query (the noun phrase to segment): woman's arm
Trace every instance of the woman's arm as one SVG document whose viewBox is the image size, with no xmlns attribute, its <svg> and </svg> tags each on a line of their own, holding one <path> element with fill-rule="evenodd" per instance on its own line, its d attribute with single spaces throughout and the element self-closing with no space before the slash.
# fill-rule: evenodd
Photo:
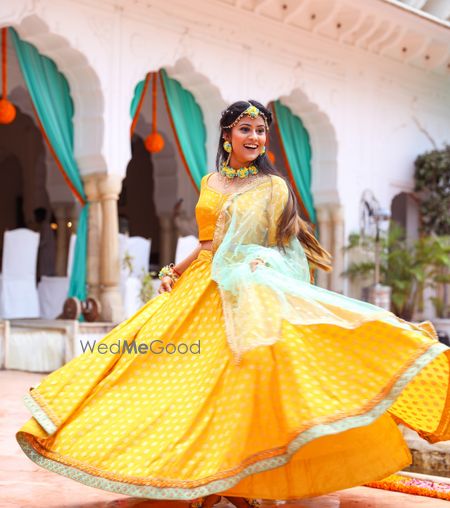
<svg viewBox="0 0 450 508">
<path fill-rule="evenodd" d="M 175 271 L 179 273 L 181 275 L 198 256 L 201 249 L 201 244 L 199 243 L 198 245 L 191 254 L 190 254 L 183 260 L 176 265 L 174 267 Z"/>
<path fill-rule="evenodd" d="M 176 265 L 173 266 L 174 271 L 180 276 L 190 265 L 197 258 L 202 247 L 200 241 L 197 246 L 191 254 L 190 254 L 183 260 Z M 161 284 L 159 289 L 159 293 L 171 290 L 175 282 L 169 277 L 162 277 Z M 208 177 L 208 175 L 204 175 L 201 181 L 200 190 L 200 195 L 203 189 L 204 183 Z M 200 200 L 200 197 L 199 198 L 197 204 Z"/>
<path fill-rule="evenodd" d="M 190 254 L 183 260 L 173 267 L 175 272 L 181 275 L 198 256 L 201 249 L 201 245 L 200 242 L 191 254 Z M 167 276 L 161 279 L 161 284 L 158 290 L 159 294 L 167 291 L 171 291 L 174 284 L 172 278 Z"/>
</svg>

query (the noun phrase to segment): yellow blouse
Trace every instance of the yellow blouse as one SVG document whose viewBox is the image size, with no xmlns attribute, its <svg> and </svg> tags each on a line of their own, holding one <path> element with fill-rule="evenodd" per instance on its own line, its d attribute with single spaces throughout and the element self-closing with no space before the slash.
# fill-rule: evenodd
<svg viewBox="0 0 450 508">
<path fill-rule="evenodd" d="M 201 182 L 199 199 L 195 209 L 196 219 L 198 225 L 199 237 L 199 241 L 212 241 L 218 216 L 226 199 L 233 193 L 223 193 L 213 189 L 207 184 L 212 172 L 202 178 Z M 267 178 L 264 185 L 273 185 L 271 206 L 268 211 L 271 218 L 268 225 L 268 237 L 269 245 L 276 245 L 276 230 L 277 222 L 286 204 L 288 197 L 288 191 L 286 183 L 283 178 L 271 174 L 271 178 Z M 250 194 L 249 199 L 253 199 Z"/>
<path fill-rule="evenodd" d="M 206 183 L 212 173 L 209 173 L 202 178 L 201 183 L 199 200 L 195 208 L 196 222 L 197 220 L 199 235 L 199 241 L 207 241 L 212 240 L 215 227 L 218 216 L 224 202 L 230 194 L 220 192 L 213 189 Z"/>
</svg>

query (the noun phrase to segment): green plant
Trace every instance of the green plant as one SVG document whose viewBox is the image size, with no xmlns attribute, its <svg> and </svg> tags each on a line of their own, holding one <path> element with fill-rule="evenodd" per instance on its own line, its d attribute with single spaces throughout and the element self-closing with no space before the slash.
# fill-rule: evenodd
<svg viewBox="0 0 450 508">
<path fill-rule="evenodd" d="M 150 272 L 144 273 L 141 279 L 141 286 L 139 295 L 140 299 L 143 304 L 147 303 L 154 295 L 153 279 L 156 275 L 155 270 Z"/>
<path fill-rule="evenodd" d="M 141 285 L 139 293 L 139 297 L 142 303 L 145 304 L 154 296 L 153 279 L 157 274 L 155 271 L 147 272 L 143 269 L 141 279 Z M 133 270 L 133 265 L 134 257 L 126 250 L 122 263 L 122 267 L 128 270 L 128 276 L 130 276 Z"/>
<path fill-rule="evenodd" d="M 424 289 L 430 287 L 435 289 L 441 284 L 450 282 L 448 271 L 450 264 L 450 237 L 440 237 L 433 235 L 420 238 L 412 242 L 405 239 L 405 231 L 393 222 L 385 238 L 381 238 L 381 262 L 380 271 L 381 283 L 391 287 L 392 312 L 407 320 L 412 319 L 414 312 L 420 304 Z M 343 275 L 353 280 L 356 278 L 373 276 L 375 267 L 372 261 L 364 261 L 357 263 L 351 263 Z M 375 248 L 375 238 L 362 239 L 354 234 L 349 237 L 349 243 L 345 248 L 349 251 L 357 246 L 365 248 L 368 252 L 373 252 Z M 432 301 L 439 316 L 449 311 L 443 302 L 433 296 Z"/>
<path fill-rule="evenodd" d="M 415 161 L 415 188 L 421 201 L 419 205 L 422 233 L 446 237 L 450 234 L 450 145 L 446 145 L 442 150 L 436 149 L 421 155 Z M 431 299 L 436 311 L 437 317 L 444 318 L 450 316 L 448 292 L 448 284 L 450 276 L 450 270 L 448 264 L 442 263 L 436 268 L 433 279 L 433 288 L 436 294 Z M 442 239 L 444 245 L 448 240 Z"/>
<path fill-rule="evenodd" d="M 124 255 L 124 257 L 122 261 L 122 266 L 123 268 L 128 270 L 128 275 L 132 275 L 131 274 L 133 270 L 133 264 L 134 258 L 127 250 Z"/>
</svg>

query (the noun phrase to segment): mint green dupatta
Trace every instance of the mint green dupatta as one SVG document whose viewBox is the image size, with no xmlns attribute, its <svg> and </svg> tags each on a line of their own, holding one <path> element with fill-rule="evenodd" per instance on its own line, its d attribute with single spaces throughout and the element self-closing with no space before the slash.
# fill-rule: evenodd
<svg viewBox="0 0 450 508">
<path fill-rule="evenodd" d="M 277 222 L 288 199 L 287 183 L 280 177 L 266 175 L 239 192 L 231 194 L 222 207 L 216 225 L 213 242 L 212 279 L 217 283 L 221 296 L 228 343 L 238 364 L 243 355 L 254 348 L 273 345 L 282 338 L 283 319 L 297 325 L 310 325 L 327 324 L 352 329 L 370 320 L 381 320 L 406 329 L 414 329 L 414 325 L 402 321 L 390 312 L 371 304 L 320 288 L 310 283 L 310 274 L 308 261 L 300 241 L 294 236 L 282 248 L 276 245 Z M 260 264 L 252 271 L 251 262 L 258 258 L 264 260 L 266 264 Z"/>
</svg>

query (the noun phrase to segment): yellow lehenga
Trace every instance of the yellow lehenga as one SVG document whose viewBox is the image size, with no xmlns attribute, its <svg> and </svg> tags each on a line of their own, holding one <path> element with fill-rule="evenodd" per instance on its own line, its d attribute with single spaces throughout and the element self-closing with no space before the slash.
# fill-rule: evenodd
<svg viewBox="0 0 450 508">
<path fill-rule="evenodd" d="M 431 324 L 412 325 L 392 316 L 386 319 L 350 311 L 322 301 L 323 314 L 332 312 L 336 322 L 312 318 L 306 323 L 295 324 L 282 319 L 279 340 L 247 350 L 236 363 L 230 344 L 223 309 L 223 295 L 211 277 L 212 263 L 218 246 L 216 235 L 214 251 L 202 250 L 170 291 L 157 296 L 101 340 L 104 351 L 86 352 L 51 374 L 24 397 L 33 417 L 17 432 L 17 439 L 25 453 L 38 465 L 91 486 L 138 497 L 190 500 L 213 493 L 252 498 L 279 499 L 306 498 L 384 478 L 410 464 L 412 458 L 397 424 L 401 422 L 417 431 L 430 442 L 450 439 L 450 350 L 438 342 Z M 224 220 L 221 211 L 231 196 L 212 190 L 204 176 L 196 210 L 200 240 L 212 239 Z M 273 195 L 272 227 L 282 211 L 284 186 L 280 177 L 269 177 L 241 192 L 249 204 L 253 198 L 252 192 L 274 182 L 281 193 Z M 124 343 L 153 346 L 145 352 L 113 352 L 111 346 Z M 263 311 L 270 316 L 270 305 Z M 332 292 L 323 291 L 324 298 Z"/>
</svg>

